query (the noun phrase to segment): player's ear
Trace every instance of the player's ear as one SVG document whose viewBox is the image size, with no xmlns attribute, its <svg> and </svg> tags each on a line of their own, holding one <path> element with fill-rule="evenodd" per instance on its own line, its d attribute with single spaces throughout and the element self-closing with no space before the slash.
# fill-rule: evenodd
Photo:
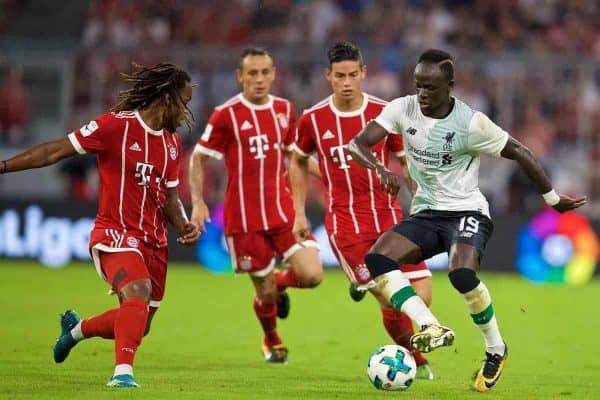
<svg viewBox="0 0 600 400">
<path fill-rule="evenodd" d="M 238 83 L 242 84 L 243 80 L 242 81 L 243 72 L 241 68 L 236 68 L 236 75 L 238 82 Z"/>
<path fill-rule="evenodd" d="M 363 80 L 367 75 L 367 72 L 368 70 L 366 65 L 362 64 L 361 65 L 361 71 Z"/>
<path fill-rule="evenodd" d="M 329 81 L 331 81 L 331 74 L 332 72 L 330 68 L 329 67 L 324 69 L 324 74 L 325 78 Z"/>
<path fill-rule="evenodd" d="M 448 82 L 448 84 L 449 88 L 453 89 L 454 87 L 454 79 L 450 79 Z"/>
</svg>

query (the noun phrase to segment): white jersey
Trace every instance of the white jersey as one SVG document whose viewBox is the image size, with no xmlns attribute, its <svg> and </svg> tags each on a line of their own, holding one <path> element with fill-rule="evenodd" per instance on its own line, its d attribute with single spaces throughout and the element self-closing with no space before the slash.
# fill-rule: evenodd
<svg viewBox="0 0 600 400">
<path fill-rule="evenodd" d="M 418 186 L 411 205 L 411 214 L 424 210 L 461 211 L 478 211 L 490 217 L 488 202 L 478 188 L 478 177 L 481 152 L 499 157 L 509 138 L 508 133 L 496 125 L 483 113 L 474 111 L 465 103 L 455 98 L 454 107 L 448 116 L 438 119 L 425 116 L 421 111 L 416 95 L 398 98 L 389 103 L 375 120 L 381 126 L 390 133 L 402 133 L 410 176 Z"/>
</svg>

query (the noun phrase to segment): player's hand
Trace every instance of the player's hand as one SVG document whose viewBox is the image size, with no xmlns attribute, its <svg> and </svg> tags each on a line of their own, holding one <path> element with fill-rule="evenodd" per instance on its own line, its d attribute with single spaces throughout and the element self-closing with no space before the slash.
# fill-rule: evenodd
<svg viewBox="0 0 600 400">
<path fill-rule="evenodd" d="M 210 217 L 210 212 L 207 205 L 204 201 L 198 201 L 193 206 L 191 217 L 191 223 L 195 224 L 201 232 L 206 232 L 205 222 L 211 222 Z"/>
<path fill-rule="evenodd" d="M 191 245 L 195 244 L 198 240 L 200 236 L 201 232 L 198 227 L 198 226 L 191 222 L 187 222 L 183 227 L 181 231 L 181 236 L 178 237 L 177 240 L 178 243 L 184 245 Z"/>
<path fill-rule="evenodd" d="M 400 178 L 394 173 L 383 166 L 378 165 L 375 170 L 378 178 L 380 182 L 381 189 L 384 190 L 393 197 L 396 197 L 399 191 L 400 187 Z"/>
<path fill-rule="evenodd" d="M 310 235 L 310 231 L 307 220 L 305 215 L 296 215 L 293 226 L 293 234 L 296 241 L 300 243 L 308 239 Z"/>
<path fill-rule="evenodd" d="M 565 195 L 560 195 L 560 201 L 556 205 L 552 206 L 554 209 L 562 213 L 571 210 L 581 207 L 587 203 L 587 197 L 572 198 L 572 197 Z"/>
</svg>

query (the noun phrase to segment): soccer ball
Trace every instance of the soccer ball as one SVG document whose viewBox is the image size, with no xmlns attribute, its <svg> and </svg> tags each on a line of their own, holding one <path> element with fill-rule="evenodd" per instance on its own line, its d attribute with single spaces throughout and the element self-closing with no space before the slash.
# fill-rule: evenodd
<svg viewBox="0 0 600 400">
<path fill-rule="evenodd" d="M 370 357 L 368 362 L 367 371 L 370 380 L 377 389 L 394 391 L 397 390 L 405 390 L 409 388 L 415 379 L 416 371 L 416 363 L 411 353 L 405 348 L 398 345 L 386 345 L 376 350 Z"/>
</svg>

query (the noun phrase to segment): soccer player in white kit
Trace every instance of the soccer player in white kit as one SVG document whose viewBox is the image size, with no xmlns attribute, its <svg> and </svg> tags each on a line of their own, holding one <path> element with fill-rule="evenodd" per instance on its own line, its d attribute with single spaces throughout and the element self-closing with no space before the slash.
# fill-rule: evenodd
<svg viewBox="0 0 600 400">
<path fill-rule="evenodd" d="M 578 208 L 586 203 L 586 197 L 574 198 L 556 193 L 535 155 L 482 113 L 472 110 L 467 104 L 449 95 L 454 83 L 454 65 L 451 55 L 441 50 L 428 50 L 421 55 L 414 72 L 416 94 L 395 99 L 350 142 L 349 149 L 355 160 L 367 168 L 375 170 L 382 186 L 394 195 L 399 191 L 400 178 L 387 169 L 371 154 L 370 147 L 392 133 L 402 132 L 409 173 L 418 186 L 411 205 L 411 215 L 381 236 L 364 259 L 371 274 L 395 307 L 416 318 L 423 330 L 413 336 L 413 346 L 419 349 L 435 347 L 435 338 L 444 334 L 431 314 L 417 312 L 423 306 L 414 300 L 415 295 L 408 281 L 397 268 L 397 264 L 412 264 L 444 251 L 449 252 L 449 278 L 452 284 L 463 296 L 473 320 L 483 334 L 486 347 L 485 358 L 481 367 L 476 373 L 473 385 L 476 390 L 482 392 L 488 391 L 498 382 L 507 358 L 507 349 L 497 323 L 489 291 L 476 274 L 483 251 L 493 229 L 487 201 L 478 187 L 479 154 L 488 154 L 516 161 L 540 192 L 548 205 L 561 212 Z"/>
</svg>

